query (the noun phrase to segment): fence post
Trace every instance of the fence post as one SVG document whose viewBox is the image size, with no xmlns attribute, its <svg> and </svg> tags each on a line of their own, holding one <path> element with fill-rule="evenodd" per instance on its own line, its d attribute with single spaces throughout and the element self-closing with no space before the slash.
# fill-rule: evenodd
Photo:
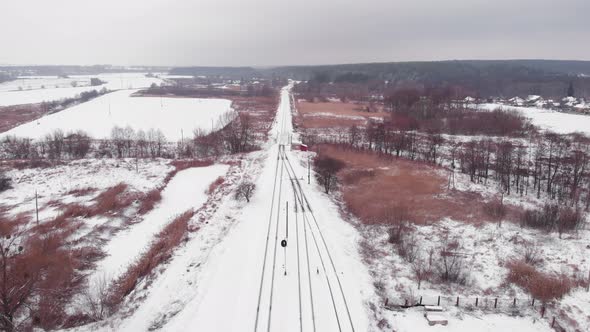
<svg viewBox="0 0 590 332">
<path fill-rule="evenodd" d="M 475 305 L 477 308 L 478 304 L 478 297 L 476 297 Z"/>
<path fill-rule="evenodd" d="M 514 298 L 513 305 L 515 308 L 516 304 L 516 298 Z"/>
<path fill-rule="evenodd" d="M 408 307 L 408 301 L 406 298 L 405 303 L 405 307 Z"/>
<path fill-rule="evenodd" d="M 542 306 L 541 309 L 541 318 L 544 318 L 545 313 L 546 309 L 545 306 Z"/>
<path fill-rule="evenodd" d="M 422 305 L 422 298 L 424 297 L 420 296 L 419 304 Z"/>
<path fill-rule="evenodd" d="M 457 297 L 456 304 L 457 308 L 459 305 L 459 297 Z"/>
<path fill-rule="evenodd" d="M 553 317 L 551 325 L 552 329 L 553 328 L 555 323 L 555 317 Z"/>
<path fill-rule="evenodd" d="M 498 298 L 495 298 L 494 307 L 495 308 L 497 308 Z"/>
<path fill-rule="evenodd" d="M 532 301 L 532 307 L 534 307 L 535 302 L 535 298 L 533 298 Z"/>
<path fill-rule="evenodd" d="M 388 298 L 386 298 L 385 301 L 385 306 L 389 305 L 388 304 Z"/>
<path fill-rule="evenodd" d="M 438 306 L 440 306 L 440 296 L 438 296 L 437 305 Z"/>
</svg>

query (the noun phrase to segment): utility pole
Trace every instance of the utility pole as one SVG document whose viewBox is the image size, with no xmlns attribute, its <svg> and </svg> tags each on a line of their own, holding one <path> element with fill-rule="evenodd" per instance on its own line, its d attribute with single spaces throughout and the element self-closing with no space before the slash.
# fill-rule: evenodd
<svg viewBox="0 0 590 332">
<path fill-rule="evenodd" d="M 39 224 L 39 220 L 38 203 L 38 198 L 37 189 L 35 192 L 35 201 L 36 215 L 36 219 L 37 225 Z"/>
<path fill-rule="evenodd" d="M 309 153 L 308 151 L 307 158 L 307 184 L 309 184 L 311 183 L 310 178 L 311 180 L 311 168 L 309 158 Z"/>
<path fill-rule="evenodd" d="M 289 210 L 288 205 L 288 200 L 286 203 L 286 239 L 288 239 L 288 220 L 289 222 L 288 215 Z"/>
</svg>

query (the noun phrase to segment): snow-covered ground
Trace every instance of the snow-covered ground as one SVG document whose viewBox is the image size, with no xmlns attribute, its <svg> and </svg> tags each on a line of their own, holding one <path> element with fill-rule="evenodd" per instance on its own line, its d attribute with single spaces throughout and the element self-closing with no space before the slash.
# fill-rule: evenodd
<svg viewBox="0 0 590 332">
<path fill-rule="evenodd" d="M 289 171 L 278 157 L 280 146 L 289 140 L 291 128 L 288 89 L 283 89 L 282 100 L 272 132 L 274 142 L 269 142 L 264 150 L 245 155 L 243 173 L 229 181 L 238 182 L 245 177 L 256 182 L 256 191 L 250 202 L 238 201 L 226 194 L 211 204 L 216 210 L 199 224 L 199 230 L 191 235 L 189 240 L 160 271 L 144 290 L 141 283 L 131 295 L 124 314 L 117 315 L 104 324 L 90 325 L 75 330 L 136 331 L 154 330 L 169 331 L 197 330 L 202 331 L 237 331 L 254 330 L 258 315 L 257 331 L 339 331 L 351 331 L 351 321 L 356 331 L 367 331 L 369 327 L 369 315 L 365 300 L 372 295 L 371 281 L 357 251 L 358 232 L 339 217 L 338 207 L 322 193 L 316 183 L 301 182 L 302 190 L 307 195 L 318 224 L 306 213 L 309 220 L 304 224 L 302 208 L 295 212 L 295 199 L 290 173 L 295 172 L 297 178 L 305 176 L 307 169 L 287 148 L 286 154 L 294 168 Z M 277 241 L 287 237 L 286 228 L 289 232 L 287 250 L 281 248 Z M 332 259 L 328 255 L 320 236 L 324 237 Z"/>
<path fill-rule="evenodd" d="M 14 207 L 9 213 L 14 214 L 25 212 L 33 212 L 35 208 L 35 192 L 38 192 L 38 200 L 41 221 L 54 217 L 58 211 L 46 205 L 53 200 L 60 200 L 64 203 L 80 202 L 82 200 L 67 194 L 73 190 L 91 188 L 99 192 L 123 182 L 129 186 L 131 192 L 146 192 L 160 186 L 167 173 L 173 169 L 168 160 L 161 159 L 145 160 L 123 159 L 104 159 L 100 160 L 89 159 L 68 162 L 64 164 L 46 168 L 26 168 L 21 170 L 11 169 L 5 174 L 12 179 L 12 189 L 0 193 L 0 204 Z"/>
<path fill-rule="evenodd" d="M 420 332 L 424 331 L 443 332 L 494 332 L 507 331 L 530 332 L 549 332 L 554 330 L 550 328 L 546 322 L 529 318 L 517 317 L 512 317 L 504 315 L 492 314 L 464 314 L 459 318 L 446 315 L 449 321 L 447 326 L 437 325 L 433 326 L 429 326 L 423 315 L 424 311 L 420 308 L 408 309 L 402 312 L 392 314 L 392 324 L 396 332 Z"/>
<path fill-rule="evenodd" d="M 102 248 L 107 255 L 104 259 L 97 263 L 97 267 L 89 278 L 89 285 L 91 289 L 96 288 L 99 281 L 110 281 L 118 278 L 142 253 L 161 230 L 178 215 L 190 209 L 198 209 L 207 199 L 207 188 L 216 178 L 225 174 L 229 166 L 221 164 L 204 167 L 191 168 L 177 173 L 167 185 L 162 193 L 162 199 L 153 210 L 144 216 L 142 221 L 134 224 L 120 232 Z"/>
<path fill-rule="evenodd" d="M 294 210 L 295 201 L 288 170 L 277 158 L 280 146 L 276 144 L 269 149 L 267 159 L 257 184 L 258 190 L 250 203 L 243 208 L 237 217 L 238 223 L 213 252 L 212 257 L 205 264 L 200 283 L 201 291 L 163 329 L 167 331 L 177 331 L 185 329 L 189 326 L 208 331 L 242 331 L 247 330 L 268 331 L 312 331 L 316 327 L 318 331 L 352 331 L 351 320 L 356 331 L 366 331 L 369 325 L 365 300 L 372 292 L 368 275 L 361 262 L 356 246 L 358 234 L 350 225 L 340 219 L 337 207 L 325 196 L 321 194 L 315 184 L 301 183 L 318 221 L 318 229 L 307 212 L 307 234 L 304 230 L 303 212 Z M 287 90 L 283 90 L 282 100 L 273 132 L 275 140 L 282 144 L 287 143 L 291 132 L 291 124 Z M 296 177 L 304 177 L 306 170 L 287 149 L 286 155 L 291 159 Z M 333 272 L 327 252 L 321 241 L 320 229 L 326 241 L 335 267 Z M 277 243 L 282 239 L 288 239 L 288 246 L 284 249 Z M 338 277 L 343 288 L 339 289 Z M 287 201 L 291 205 L 287 211 Z"/>
<path fill-rule="evenodd" d="M 134 89 L 145 88 L 154 83 L 158 85 L 164 83 L 163 79 L 155 77 L 148 77 L 143 73 L 108 73 L 110 74 L 86 75 L 73 75 L 68 78 L 59 78 L 55 76 L 46 76 L 24 77 L 11 81 L 0 84 L 0 106 L 6 106 L 54 101 L 68 98 L 72 98 L 83 92 L 95 90 L 100 90 L 104 88 L 108 90 Z M 98 78 L 107 83 L 97 86 L 90 86 L 90 78 Z M 76 87 L 72 87 L 72 82 L 76 82 Z"/>
<path fill-rule="evenodd" d="M 135 130 L 160 129 L 168 140 L 178 141 L 183 137 L 190 137 L 194 129 L 199 128 L 209 130 L 223 114 L 231 111 L 231 101 L 222 99 L 172 98 L 148 97 L 132 97 L 131 95 L 139 90 L 122 90 L 104 95 L 89 101 L 14 128 L 2 134 L 4 136 L 12 135 L 37 139 L 41 138 L 57 129 L 61 129 L 65 132 L 80 130 L 87 132 L 92 138 L 109 138 L 113 127 L 117 126 L 124 127 L 129 126 Z"/>
<path fill-rule="evenodd" d="M 563 134 L 568 134 L 578 132 L 590 135 L 590 116 L 586 115 L 560 112 L 544 109 L 521 107 L 515 107 L 498 104 L 482 104 L 477 106 L 486 110 L 491 110 L 500 108 L 507 110 L 514 110 L 519 112 L 525 116 L 531 119 L 532 123 L 540 128 Z"/>
</svg>

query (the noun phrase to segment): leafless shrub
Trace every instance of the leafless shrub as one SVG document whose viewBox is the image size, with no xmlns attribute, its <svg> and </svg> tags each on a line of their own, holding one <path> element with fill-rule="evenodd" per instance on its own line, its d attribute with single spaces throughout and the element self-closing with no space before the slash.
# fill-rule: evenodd
<svg viewBox="0 0 590 332">
<path fill-rule="evenodd" d="M 444 242 L 438 249 L 438 259 L 434 266 L 439 280 L 444 283 L 454 283 L 462 285 L 466 284 L 468 275 L 464 260 L 462 254 L 457 251 L 463 246 L 457 241 L 452 242 Z"/>
<path fill-rule="evenodd" d="M 418 245 L 417 240 L 413 234 L 411 234 L 402 237 L 401 241 L 397 245 L 397 251 L 400 256 L 410 263 L 414 262 L 418 255 L 418 249 L 419 249 Z"/>
<path fill-rule="evenodd" d="M 83 304 L 87 315 L 94 321 L 99 321 L 105 318 L 111 314 L 113 307 L 109 297 L 109 287 L 110 285 L 109 280 L 105 275 L 99 277 L 96 283 L 87 287 L 83 293 Z"/>
<path fill-rule="evenodd" d="M 531 265 L 535 265 L 539 263 L 541 260 L 541 252 L 542 254 L 540 247 L 535 242 L 529 241 L 527 241 L 523 243 L 522 249 L 522 253 L 524 262 Z"/>
<path fill-rule="evenodd" d="M 431 276 L 432 274 L 432 270 L 430 266 L 427 262 L 420 258 L 418 258 L 412 262 L 411 269 L 412 267 L 412 272 L 418 284 L 418 290 L 419 288 L 420 290 L 422 281 L 428 280 Z"/>
<path fill-rule="evenodd" d="M 503 203 L 503 199 L 496 199 L 484 204 L 484 212 L 501 226 L 502 220 L 506 215 L 507 213 L 507 209 L 505 205 Z"/>
<path fill-rule="evenodd" d="M 239 200 L 239 199 L 245 199 L 249 203 L 252 196 L 256 187 L 254 183 L 247 181 L 243 181 L 238 187 L 235 193 L 235 198 Z"/>
<path fill-rule="evenodd" d="M 397 205 L 387 209 L 382 217 L 384 223 L 387 224 L 392 225 L 388 230 L 388 242 L 394 244 L 400 243 L 408 230 L 411 217 L 410 218 L 409 212 L 406 206 Z"/>
</svg>

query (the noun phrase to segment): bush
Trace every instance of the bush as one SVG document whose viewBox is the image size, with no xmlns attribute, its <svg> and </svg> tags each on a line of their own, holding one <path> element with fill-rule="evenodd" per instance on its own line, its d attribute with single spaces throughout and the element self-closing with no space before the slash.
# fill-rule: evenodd
<svg viewBox="0 0 590 332">
<path fill-rule="evenodd" d="M 160 190 L 156 189 L 152 189 L 154 190 L 149 191 L 141 201 L 141 203 L 138 212 L 141 216 L 152 210 L 156 204 L 157 203 L 162 200 L 161 199 L 161 195 Z"/>
<path fill-rule="evenodd" d="M 577 230 L 585 220 L 585 215 L 581 210 L 572 208 L 567 206 L 560 206 L 556 204 L 546 204 L 542 209 L 528 209 L 523 212 L 520 219 L 521 226 L 524 226 L 543 230 L 547 232 L 558 231 L 560 236 L 565 232 Z"/>
<path fill-rule="evenodd" d="M 317 175 L 318 182 L 323 186 L 326 194 L 333 190 L 337 184 L 337 178 L 336 174 L 346 165 L 342 161 L 330 157 L 324 156 L 320 156 L 314 160 L 314 164 Z"/>
<path fill-rule="evenodd" d="M 531 265 L 535 265 L 539 263 L 541 260 L 541 251 L 539 247 L 536 243 L 527 241 L 527 242 L 523 243 L 523 258 L 524 262 Z"/>
<path fill-rule="evenodd" d="M 209 185 L 207 192 L 208 195 L 212 194 L 215 190 L 225 182 L 225 178 L 221 176 Z"/>
<path fill-rule="evenodd" d="M 0 172 L 0 192 L 2 192 L 6 190 L 11 188 L 11 179 L 5 175 L 1 170 Z"/>
<path fill-rule="evenodd" d="M 507 281 L 517 285 L 526 290 L 535 298 L 544 302 L 545 303 L 555 299 L 561 298 L 569 292 L 575 284 L 573 280 L 563 274 L 552 276 L 538 271 L 532 266 L 523 261 L 512 261 L 507 264 L 509 272 L 507 276 Z"/>
</svg>

